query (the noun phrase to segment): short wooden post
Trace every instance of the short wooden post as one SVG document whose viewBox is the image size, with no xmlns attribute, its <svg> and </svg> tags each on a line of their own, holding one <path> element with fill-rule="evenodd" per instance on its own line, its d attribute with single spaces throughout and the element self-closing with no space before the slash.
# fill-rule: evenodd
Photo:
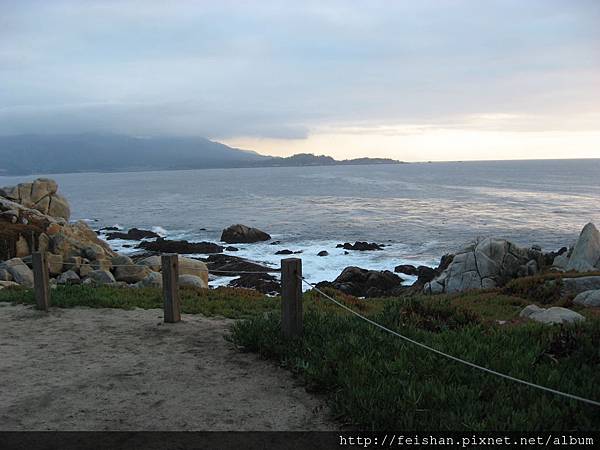
<svg viewBox="0 0 600 450">
<path fill-rule="evenodd" d="M 32 258 L 34 278 L 34 287 L 37 309 L 48 311 L 49 305 L 49 288 L 48 286 L 49 282 L 48 269 L 44 255 L 41 251 L 32 253 Z"/>
<path fill-rule="evenodd" d="M 179 322 L 181 320 L 180 309 L 180 304 L 178 284 L 179 271 L 178 268 L 178 254 L 166 254 L 161 257 L 162 267 L 164 303 L 164 322 L 169 323 Z"/>
<path fill-rule="evenodd" d="M 302 260 L 298 258 L 281 259 L 281 267 L 282 313 L 282 332 L 284 337 L 289 338 L 300 337 L 303 333 L 302 310 L 302 282 L 300 278 L 302 275 Z"/>
</svg>

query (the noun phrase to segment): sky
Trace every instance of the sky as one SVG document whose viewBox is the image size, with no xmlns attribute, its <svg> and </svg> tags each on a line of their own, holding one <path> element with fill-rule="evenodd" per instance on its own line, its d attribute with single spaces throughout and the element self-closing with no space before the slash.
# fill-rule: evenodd
<svg viewBox="0 0 600 450">
<path fill-rule="evenodd" d="M 0 134 L 101 132 L 145 136 L 168 135 L 203 136 L 241 148 L 282 156 L 303 152 L 331 155 L 340 159 L 368 156 L 413 161 L 600 157 L 600 0 L 354 1 L 282 1 L 0 0 Z"/>
</svg>

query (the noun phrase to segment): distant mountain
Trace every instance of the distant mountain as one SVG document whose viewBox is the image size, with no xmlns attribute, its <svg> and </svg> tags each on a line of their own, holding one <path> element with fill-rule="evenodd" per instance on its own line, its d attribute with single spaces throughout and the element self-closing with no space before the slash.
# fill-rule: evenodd
<svg viewBox="0 0 600 450">
<path fill-rule="evenodd" d="M 299 154 L 284 158 L 261 155 L 255 152 L 235 148 L 203 138 L 195 137 L 158 137 L 146 138 L 107 134 L 79 134 L 75 135 L 32 135 L 0 136 L 0 174 L 7 175 L 83 172 L 112 172 L 246 167 L 302 166 L 366 164 L 396 164 L 401 163 L 390 159 L 379 159 L 363 158 L 352 160 L 337 161 L 328 156 L 317 156 L 310 154 Z"/>
</svg>

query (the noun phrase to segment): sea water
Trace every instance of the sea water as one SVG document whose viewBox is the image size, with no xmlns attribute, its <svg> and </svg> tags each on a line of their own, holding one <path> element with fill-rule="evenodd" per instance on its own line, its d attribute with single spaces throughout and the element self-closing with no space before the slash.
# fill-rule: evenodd
<svg viewBox="0 0 600 450">
<path fill-rule="evenodd" d="M 302 251 L 304 274 L 312 281 L 332 280 L 347 266 L 393 270 L 397 264 L 436 265 L 444 253 L 456 251 L 465 243 L 479 236 L 500 236 L 525 246 L 538 245 L 548 251 L 572 244 L 583 226 L 591 220 L 600 226 L 600 160 L 574 160 L 463 162 L 352 166 L 224 169 L 121 173 L 84 173 L 47 175 L 57 180 L 62 194 L 70 201 L 73 220 L 87 220 L 94 229 L 117 225 L 125 229 L 133 227 L 151 229 L 168 238 L 218 242 L 223 228 L 236 223 L 259 227 L 281 243 L 234 244 L 240 251 L 227 253 L 278 267 L 281 256 L 274 254 L 279 250 Z M 337 243 L 365 241 L 386 244 L 383 251 L 343 251 Z M 1 186 L 31 180 L 35 176 L 0 177 Z M 117 251 L 128 253 L 136 250 L 122 246 L 128 241 L 110 241 Z M 325 249 L 330 256 L 318 257 L 317 253 Z M 226 277 L 211 284 L 223 284 Z"/>
</svg>

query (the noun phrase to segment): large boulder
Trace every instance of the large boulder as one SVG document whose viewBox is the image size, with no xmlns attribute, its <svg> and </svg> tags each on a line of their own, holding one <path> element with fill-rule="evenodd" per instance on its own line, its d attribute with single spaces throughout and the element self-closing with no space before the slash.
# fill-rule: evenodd
<svg viewBox="0 0 600 450">
<path fill-rule="evenodd" d="M 600 268 L 600 233 L 593 223 L 589 222 L 582 230 L 569 259 L 569 261 L 566 267 L 567 270 L 573 270 L 581 272 L 599 270 Z"/>
<path fill-rule="evenodd" d="M 240 224 L 232 225 L 223 230 L 220 240 L 229 244 L 240 243 L 252 243 L 270 240 L 271 236 L 265 232 L 255 228 Z"/>
<path fill-rule="evenodd" d="M 81 281 L 79 275 L 73 270 L 67 270 L 67 271 L 59 275 L 56 280 L 57 284 L 61 285 L 72 284 L 79 284 Z"/>
<path fill-rule="evenodd" d="M 0 270 L 4 269 L 12 276 L 12 280 L 17 283 L 23 286 L 30 288 L 34 287 L 34 276 L 32 270 L 19 258 L 13 258 L 0 264 Z"/>
<path fill-rule="evenodd" d="M 208 287 L 208 269 L 205 263 L 201 261 L 196 260 L 189 258 L 179 257 L 179 275 L 188 275 L 195 276 L 201 279 Z"/>
<path fill-rule="evenodd" d="M 135 287 L 144 288 L 163 288 L 163 277 L 161 273 L 155 272 L 150 272 L 144 279 L 135 284 Z"/>
<path fill-rule="evenodd" d="M 466 246 L 462 251 L 456 254 L 447 267 L 441 274 L 429 282 L 425 284 L 424 292 L 434 294 L 460 292 L 473 289 L 486 289 L 504 285 L 509 280 L 519 276 L 523 276 L 534 273 L 537 269 L 537 264 L 535 260 L 537 252 L 519 247 L 507 240 L 494 238 L 484 238 Z"/>
<path fill-rule="evenodd" d="M 201 278 L 197 276 L 185 274 L 179 276 L 179 286 L 184 287 L 189 287 L 200 288 L 204 289 L 208 288 L 208 282 Z"/>
<path fill-rule="evenodd" d="M 359 297 L 378 297 L 398 295 L 403 289 L 402 282 L 402 278 L 390 271 L 379 271 L 363 269 L 358 267 L 351 266 L 344 269 L 340 275 L 332 282 L 322 282 L 317 285 L 320 287 L 332 287 L 341 291 L 347 294 Z"/>
<path fill-rule="evenodd" d="M 44 178 L 40 178 L 30 183 L 22 183 L 16 186 L 0 188 L 0 196 L 4 197 L 21 205 L 26 208 L 34 209 L 49 216 L 63 219 L 68 221 L 70 217 L 70 208 L 67 200 L 58 193 L 58 184 L 53 180 Z"/>
<path fill-rule="evenodd" d="M 156 256 L 152 256 L 144 258 L 138 261 L 137 264 L 149 267 L 153 271 L 157 272 L 161 271 L 162 267 L 162 261 L 161 256 L 155 255 Z"/>
<path fill-rule="evenodd" d="M 539 322 L 547 324 L 558 324 L 579 322 L 585 320 L 584 316 L 566 308 L 560 307 L 552 307 L 547 309 L 541 308 L 534 304 L 526 306 L 521 312 L 519 316 Z"/>
<path fill-rule="evenodd" d="M 596 290 L 600 289 L 600 276 L 582 276 L 584 277 L 567 278 L 563 278 L 560 280 L 561 284 L 561 295 L 572 295 L 591 290 Z M 547 282 L 549 286 L 556 282 L 552 280 L 552 281 Z"/>
<path fill-rule="evenodd" d="M 62 255 L 59 255 L 50 253 L 46 253 L 46 262 L 48 267 L 48 271 L 51 276 L 55 276 L 63 272 L 63 259 Z"/>
<path fill-rule="evenodd" d="M 95 270 L 90 272 L 88 276 L 91 281 L 95 284 L 101 285 L 112 284 L 116 283 L 115 279 L 111 272 L 104 270 Z"/>
<path fill-rule="evenodd" d="M 76 222 L 78 223 L 63 226 L 57 225 L 52 227 L 47 230 L 50 240 L 50 252 L 62 255 L 64 260 L 66 260 L 74 256 L 78 256 L 86 258 L 90 260 L 97 260 L 103 258 L 109 259 L 117 255 L 111 250 L 110 246 L 99 238 L 95 232 L 83 221 Z"/>
<path fill-rule="evenodd" d="M 590 290 L 582 292 L 574 298 L 573 303 L 583 306 L 588 307 L 600 307 L 600 289 L 595 290 Z"/>
<path fill-rule="evenodd" d="M 131 264 L 129 265 L 120 265 L 115 267 L 115 279 L 118 281 L 122 281 L 130 284 L 139 282 L 146 278 L 152 271 L 148 267 L 140 265 Z"/>
</svg>

